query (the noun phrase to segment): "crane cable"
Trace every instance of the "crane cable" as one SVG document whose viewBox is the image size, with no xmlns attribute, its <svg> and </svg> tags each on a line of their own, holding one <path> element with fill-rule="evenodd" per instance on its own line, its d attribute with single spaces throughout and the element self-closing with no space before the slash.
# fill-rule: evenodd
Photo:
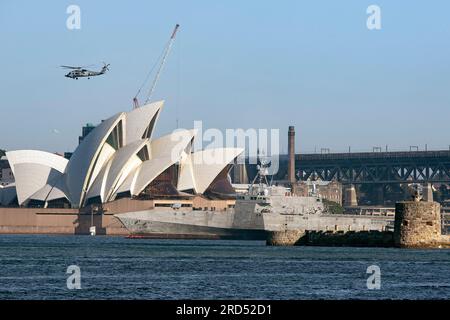
<svg viewBox="0 0 450 320">
<path fill-rule="evenodd" d="M 154 79 L 148 95 L 145 101 L 145 105 L 149 101 L 154 90 L 157 82 L 159 78 L 161 72 L 165 64 L 166 60 L 171 48 L 177 32 L 179 26 L 177 23 L 174 29 L 169 40 L 166 44 L 163 50 L 153 66 L 147 75 L 144 81 L 133 99 L 134 103 L 134 108 L 139 107 L 137 99 L 138 96 L 148 81 L 151 75 L 155 69 L 158 64 L 160 63 L 157 73 Z"/>
<path fill-rule="evenodd" d="M 177 23 L 172 33 L 170 38 L 161 63 L 154 80 L 151 87 L 145 103 L 148 103 L 155 88 L 157 82 L 159 78 L 168 56 L 171 48 L 175 39 L 176 34 L 179 27 L 179 23 L 178 25 Z"/>
<path fill-rule="evenodd" d="M 134 99 L 136 99 L 148 81 L 151 75 L 161 59 L 162 59 L 163 56 L 169 43 L 170 42 L 168 42 L 157 59 L 152 67 L 148 73 L 145 79 L 134 97 Z"/>
</svg>

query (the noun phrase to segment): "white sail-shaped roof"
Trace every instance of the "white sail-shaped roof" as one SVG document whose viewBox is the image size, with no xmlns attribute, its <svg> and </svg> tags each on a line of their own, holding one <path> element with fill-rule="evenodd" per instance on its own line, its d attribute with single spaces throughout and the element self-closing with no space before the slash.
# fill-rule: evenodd
<svg viewBox="0 0 450 320">
<path fill-rule="evenodd" d="M 193 139 L 197 133 L 196 129 L 187 130 L 183 129 L 179 129 L 169 134 L 154 140 L 151 143 L 151 152 L 152 158 L 158 158 L 173 157 L 174 162 L 178 161 L 182 153 Z"/>
<path fill-rule="evenodd" d="M 209 186 L 223 169 L 245 150 L 241 148 L 217 148 L 215 149 L 208 149 L 190 154 L 182 164 L 181 169 L 178 187 L 180 191 L 191 189 L 194 189 L 198 193 L 204 193 Z"/>
<path fill-rule="evenodd" d="M 133 190 L 130 191 L 132 195 L 137 195 L 142 192 L 145 188 L 147 186 L 156 178 L 163 172 L 173 164 L 170 157 L 163 158 L 159 158 L 144 162 L 141 166 L 133 187 Z"/>
<path fill-rule="evenodd" d="M 129 191 L 133 195 L 137 195 L 142 192 L 143 189 L 168 168 L 179 161 L 180 161 L 188 146 L 194 137 L 197 131 L 195 130 L 177 130 L 170 134 L 157 139 L 151 142 L 151 159 L 142 163 L 138 168 L 131 173 L 117 191 L 119 193 Z"/>
<path fill-rule="evenodd" d="M 129 174 L 139 166 L 143 161 L 136 155 L 142 148 L 147 147 L 148 141 L 146 140 L 138 140 L 118 150 L 102 169 L 96 178 L 94 183 L 92 185 L 87 194 L 87 199 L 100 196 L 102 202 L 106 202 L 117 190 Z"/>
<path fill-rule="evenodd" d="M 197 189 L 195 183 L 194 173 L 192 161 L 192 154 L 188 154 L 184 156 L 180 162 L 180 165 L 178 181 L 177 188 L 179 191 L 194 190 L 194 191 Z"/>
<path fill-rule="evenodd" d="M 67 198 L 73 207 L 82 207 L 88 202 L 96 202 L 98 196 L 102 202 L 114 200 L 118 193 L 130 192 L 131 195 L 137 195 L 166 170 L 176 163 L 180 164 L 177 188 L 181 191 L 191 189 L 198 193 L 204 192 L 223 169 L 228 164 L 244 150 L 229 148 L 223 149 L 210 149 L 199 152 L 191 153 L 192 143 L 197 130 L 178 130 L 151 142 L 151 137 L 164 102 L 159 100 L 128 112 L 119 113 L 102 122 L 85 137 L 72 155 L 70 162 L 60 156 L 42 151 L 26 150 L 7 152 L 7 156 L 16 180 L 17 197 L 20 205 L 26 204 L 29 200 L 50 201 L 63 198 Z M 5 187 L 0 194 L 3 203 Z"/>
<path fill-rule="evenodd" d="M 61 177 L 65 169 L 68 162 L 67 159 L 55 154 L 42 151 L 30 150 L 7 151 L 7 157 L 14 175 L 15 179 L 17 196 L 19 205 L 23 205 L 31 196 L 42 188 L 47 184 Z"/>
<path fill-rule="evenodd" d="M 138 175 L 142 166 L 142 164 L 136 168 L 128 175 L 124 181 L 117 190 L 116 193 L 116 195 L 120 193 L 126 192 L 130 192 L 132 195 L 132 190 L 134 190 L 134 188 L 136 181 Z"/>
<path fill-rule="evenodd" d="M 107 143 L 104 143 L 99 154 L 97 162 L 99 165 L 94 166 L 92 173 L 92 177 L 87 188 L 87 190 L 91 190 L 90 189 L 95 180 L 94 178 L 96 178 L 100 172 L 104 167 L 104 164 L 109 160 L 110 160 L 116 151 L 114 148 Z"/>
<path fill-rule="evenodd" d="M 18 150 L 14 151 L 10 151 L 6 152 L 6 156 L 12 171 L 15 175 L 15 165 L 22 163 L 29 163 L 40 164 L 54 169 L 60 172 L 64 172 L 68 162 L 66 158 L 56 154 L 43 151 L 35 150 Z"/>
<path fill-rule="evenodd" d="M 85 197 L 86 201 L 90 199 L 91 198 L 100 197 L 102 203 L 104 202 L 105 192 L 106 194 L 105 187 L 107 176 L 107 174 L 109 170 L 111 165 L 111 161 L 108 161 L 101 169 L 93 183 L 91 185 Z"/>
<path fill-rule="evenodd" d="M 158 101 L 142 106 L 131 111 L 126 113 L 126 127 L 125 144 L 128 144 L 138 140 L 145 139 L 150 139 L 152 135 L 154 128 L 159 116 L 161 110 L 164 104 L 164 101 Z"/>
<path fill-rule="evenodd" d="M 142 148 L 147 147 L 147 140 L 140 140 L 132 143 L 117 151 L 113 159 L 106 181 L 105 189 L 107 192 L 104 199 L 108 200 L 115 193 L 120 185 L 132 171 L 138 167 L 143 161 L 143 160 L 139 158 L 137 154 Z"/>
<path fill-rule="evenodd" d="M 107 157 L 100 157 L 101 151 L 109 136 L 114 129 L 121 121 L 125 119 L 125 113 L 119 113 L 104 121 L 100 124 L 88 134 L 77 148 L 70 159 L 66 169 L 66 184 L 69 198 L 72 206 L 79 207 L 83 205 L 85 195 L 89 187 L 96 177 L 93 172 L 99 172 L 101 167 L 108 161 Z"/>
<path fill-rule="evenodd" d="M 63 176 L 60 176 L 60 177 L 47 184 L 31 196 L 30 195 L 30 199 L 35 200 L 46 202 L 54 200 L 63 198 L 67 199 L 66 193 L 62 190 L 64 190 Z"/>
</svg>

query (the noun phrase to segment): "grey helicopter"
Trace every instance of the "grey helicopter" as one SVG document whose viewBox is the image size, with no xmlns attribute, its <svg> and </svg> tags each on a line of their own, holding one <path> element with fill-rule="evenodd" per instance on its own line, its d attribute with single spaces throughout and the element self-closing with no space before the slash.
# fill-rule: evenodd
<svg viewBox="0 0 450 320">
<path fill-rule="evenodd" d="M 66 77 L 78 80 L 78 78 L 88 77 L 86 78 L 90 79 L 90 77 L 92 77 L 102 75 L 106 73 L 106 71 L 109 71 L 109 68 L 108 68 L 110 64 L 103 63 L 104 65 L 100 71 L 93 71 L 89 70 L 84 67 L 79 67 L 62 65 L 61 67 L 64 68 L 69 69 L 73 69 L 73 71 L 71 71 L 64 76 Z"/>
</svg>

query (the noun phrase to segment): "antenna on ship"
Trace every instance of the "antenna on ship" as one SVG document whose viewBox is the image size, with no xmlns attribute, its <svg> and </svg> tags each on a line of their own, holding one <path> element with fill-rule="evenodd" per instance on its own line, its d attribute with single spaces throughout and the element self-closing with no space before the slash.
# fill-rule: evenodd
<svg viewBox="0 0 450 320">
<path fill-rule="evenodd" d="M 145 105 L 149 101 L 152 95 L 160 76 L 166 62 L 168 56 L 170 52 L 178 30 L 181 25 L 177 24 L 174 29 L 169 40 L 164 49 L 163 52 L 158 59 L 155 64 L 151 69 L 141 86 L 137 92 L 133 99 L 133 109 L 139 108 L 139 102 L 137 98 L 146 83 L 147 83 L 148 79 L 153 72 L 157 65 L 159 61 L 161 61 L 154 79 L 151 86 L 147 97 L 145 101 Z"/>
<path fill-rule="evenodd" d="M 268 173 L 269 161 L 264 158 L 266 157 L 261 157 L 260 155 L 259 148 L 257 152 L 258 154 L 257 159 L 258 159 L 260 163 L 257 167 L 257 174 L 253 180 L 250 187 L 250 193 L 253 194 L 253 189 L 255 185 L 257 180 L 258 180 L 258 194 L 264 193 L 265 189 L 266 190 L 265 186 L 269 186 L 267 178 Z"/>
</svg>

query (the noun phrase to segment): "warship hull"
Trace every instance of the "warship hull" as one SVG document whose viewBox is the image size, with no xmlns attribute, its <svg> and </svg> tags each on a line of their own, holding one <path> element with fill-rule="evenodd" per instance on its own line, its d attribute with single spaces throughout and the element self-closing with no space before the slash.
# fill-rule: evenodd
<svg viewBox="0 0 450 320">
<path fill-rule="evenodd" d="M 204 211 L 161 209 L 152 209 L 150 210 L 119 214 L 115 215 L 128 230 L 132 236 L 137 238 L 142 237 L 149 238 L 214 239 L 245 240 L 265 240 L 267 236 L 267 232 L 261 224 L 253 223 L 242 223 L 245 221 L 237 221 L 237 217 L 232 210 L 220 211 Z"/>
<path fill-rule="evenodd" d="M 225 228 L 221 228 L 201 226 L 176 224 L 161 222 L 153 222 L 146 225 L 144 228 L 134 229 L 129 237 L 130 238 L 167 239 L 194 239 L 223 240 L 267 240 L 267 231 L 263 230 L 241 229 Z"/>
<path fill-rule="evenodd" d="M 261 213 L 248 211 L 240 213 L 233 210 L 217 211 L 177 210 L 168 208 L 160 209 L 156 208 L 143 211 L 123 213 L 115 215 L 128 230 L 132 237 L 184 239 L 219 239 L 242 240 L 266 240 L 269 231 L 296 230 L 313 230 L 317 231 L 348 230 L 356 231 L 367 230 L 385 230 L 388 225 L 392 223 L 392 217 L 370 217 L 347 215 L 309 215 Z"/>
</svg>

